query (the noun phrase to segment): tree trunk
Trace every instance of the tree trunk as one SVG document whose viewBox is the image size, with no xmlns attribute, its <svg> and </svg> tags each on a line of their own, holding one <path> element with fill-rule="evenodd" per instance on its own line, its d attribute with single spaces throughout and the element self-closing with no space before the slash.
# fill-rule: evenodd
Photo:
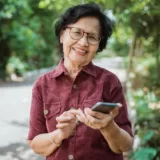
<svg viewBox="0 0 160 160">
<path fill-rule="evenodd" d="M 157 37 L 154 42 L 155 43 L 156 51 L 156 57 L 155 55 L 156 61 L 157 75 L 157 78 L 160 79 L 160 38 L 158 37 Z"/>
<path fill-rule="evenodd" d="M 128 63 L 127 74 L 127 78 L 129 81 L 129 74 L 133 67 L 133 59 L 135 51 L 136 38 L 135 34 L 132 39 L 132 42 L 130 46 L 128 57 Z"/>
<path fill-rule="evenodd" d="M 6 75 L 6 65 L 11 54 L 10 55 L 10 50 L 8 44 L 7 45 L 7 40 L 1 40 L 0 43 L 0 78 L 4 79 Z"/>
<path fill-rule="evenodd" d="M 160 52 L 159 54 L 160 48 L 159 50 L 160 47 L 158 47 L 156 54 L 156 63 L 157 69 L 158 79 L 160 79 L 160 60 L 159 58 L 160 56 L 159 57 Z"/>
<path fill-rule="evenodd" d="M 138 57 L 142 56 L 142 42 L 140 38 L 139 37 L 136 41 L 135 46 L 135 56 Z"/>
</svg>

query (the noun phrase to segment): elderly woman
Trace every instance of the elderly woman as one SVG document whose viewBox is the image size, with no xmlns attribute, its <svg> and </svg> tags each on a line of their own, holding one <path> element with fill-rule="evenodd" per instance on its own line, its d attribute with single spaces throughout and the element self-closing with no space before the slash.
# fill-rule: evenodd
<svg viewBox="0 0 160 160">
<path fill-rule="evenodd" d="M 82 4 L 70 8 L 62 15 L 57 23 L 55 32 L 59 42 L 60 49 L 63 54 L 63 58 L 60 62 L 56 69 L 40 77 L 34 85 L 33 89 L 30 120 L 30 127 L 28 137 L 28 142 L 32 149 L 38 154 L 45 156 L 47 160 L 123 160 L 122 153 L 131 149 L 133 142 L 133 138 L 130 121 L 128 119 L 127 107 L 120 82 L 114 74 L 104 69 L 94 65 L 92 61 L 97 52 L 101 51 L 105 48 L 108 38 L 112 35 L 112 30 L 109 19 L 106 17 L 97 5 L 92 3 L 93 4 Z M 105 102 L 114 102 L 122 104 L 110 113 L 104 113 L 93 111 L 90 109 L 95 103 L 100 101 Z"/>
</svg>

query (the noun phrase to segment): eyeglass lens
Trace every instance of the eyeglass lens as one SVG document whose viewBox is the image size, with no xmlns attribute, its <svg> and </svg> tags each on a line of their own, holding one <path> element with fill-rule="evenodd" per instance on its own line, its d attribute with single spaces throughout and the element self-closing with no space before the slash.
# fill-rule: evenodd
<svg viewBox="0 0 160 160">
<path fill-rule="evenodd" d="M 75 27 L 71 28 L 70 29 L 70 34 L 71 38 L 72 38 L 76 40 L 78 40 L 83 37 L 84 33 L 84 31 L 78 28 L 73 28 Z M 87 39 L 90 44 L 98 44 L 99 43 L 101 39 L 100 36 L 96 35 L 97 34 L 87 33 Z"/>
</svg>

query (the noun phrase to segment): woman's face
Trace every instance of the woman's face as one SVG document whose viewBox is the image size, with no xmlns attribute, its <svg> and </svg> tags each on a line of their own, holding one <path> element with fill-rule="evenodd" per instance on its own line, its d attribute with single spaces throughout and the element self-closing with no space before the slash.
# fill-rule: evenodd
<svg viewBox="0 0 160 160">
<path fill-rule="evenodd" d="M 85 18 L 80 18 L 76 23 L 66 26 L 71 28 L 67 28 L 61 32 L 60 41 L 63 45 L 64 59 L 67 60 L 72 63 L 76 63 L 77 65 L 81 65 L 83 66 L 89 63 L 94 57 L 99 47 L 99 43 L 95 44 L 90 44 L 90 41 L 87 40 L 90 39 L 95 38 L 91 36 L 94 35 L 100 35 L 100 26 L 99 21 L 97 18 L 93 17 L 83 17 Z M 73 36 L 71 39 L 71 29 L 72 27 L 76 27 L 75 28 L 74 32 L 77 33 L 76 28 L 80 29 L 85 32 L 84 33 L 82 37 L 78 40 L 73 39 Z M 87 38 L 88 37 L 90 38 Z"/>
</svg>

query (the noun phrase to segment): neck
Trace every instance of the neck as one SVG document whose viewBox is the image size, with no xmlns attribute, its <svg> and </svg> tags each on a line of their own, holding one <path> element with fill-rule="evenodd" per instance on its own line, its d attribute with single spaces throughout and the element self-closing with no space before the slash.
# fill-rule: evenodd
<svg viewBox="0 0 160 160">
<path fill-rule="evenodd" d="M 69 62 L 66 58 L 64 61 L 64 65 L 68 73 L 71 78 L 71 79 L 75 79 L 77 75 L 81 70 L 83 67 L 83 66 L 76 64 L 78 63 L 74 63 L 70 61 Z"/>
</svg>

